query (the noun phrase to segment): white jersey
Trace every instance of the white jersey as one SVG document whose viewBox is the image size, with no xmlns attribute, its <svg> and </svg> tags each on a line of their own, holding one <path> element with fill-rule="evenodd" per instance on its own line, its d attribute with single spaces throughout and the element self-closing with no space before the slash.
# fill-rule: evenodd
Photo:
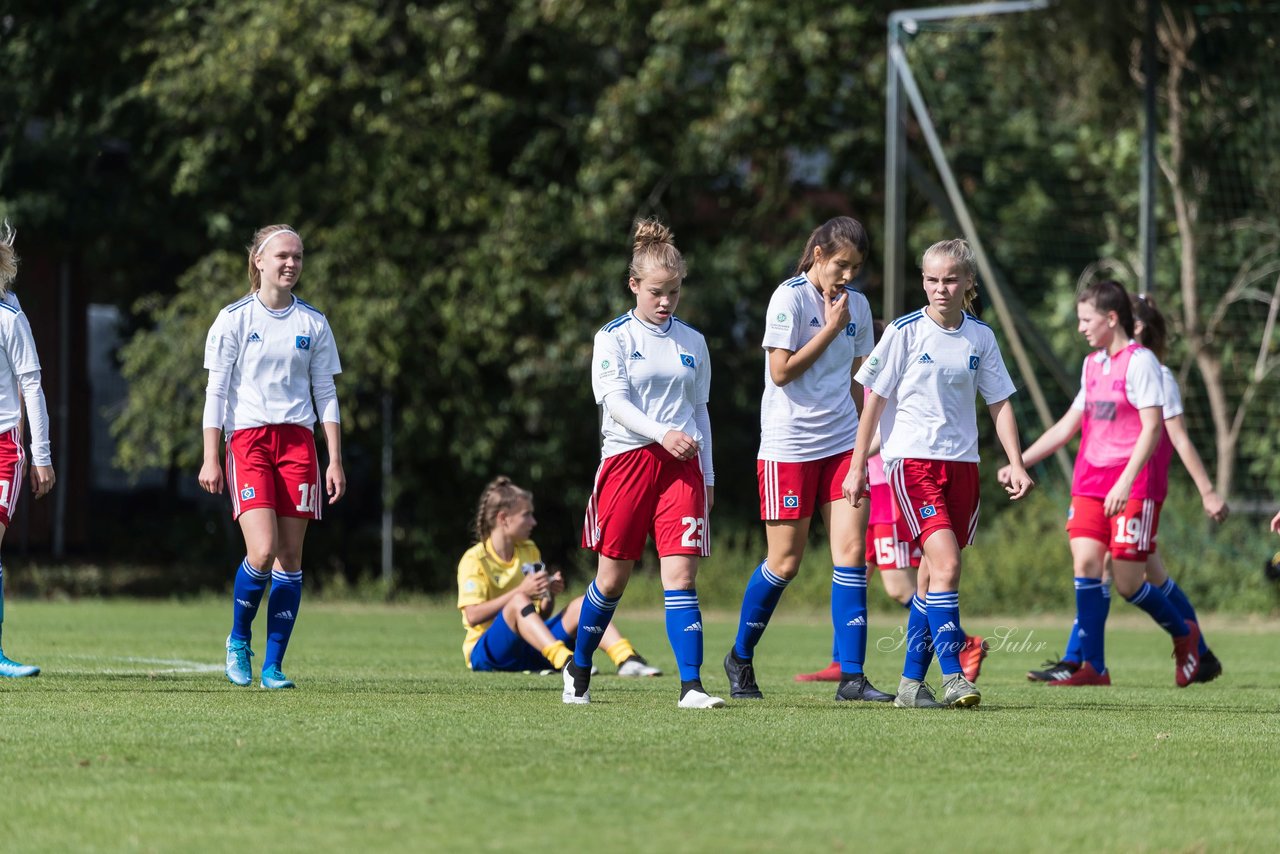
<svg viewBox="0 0 1280 854">
<path fill-rule="evenodd" d="M 686 433 L 701 445 L 705 439 L 695 422 L 695 407 L 709 401 L 711 373 L 708 349 L 701 333 L 673 315 L 663 327 L 654 327 L 641 320 L 631 311 L 613 320 L 598 331 L 594 339 L 592 388 L 597 404 L 602 404 L 607 393 L 624 392 L 629 401 L 649 418 L 671 429 Z M 602 422 L 602 459 L 654 443 L 653 439 L 630 431 L 609 417 L 606 410 Z"/>
<path fill-rule="evenodd" d="M 21 422 L 23 395 L 19 378 L 24 375 L 39 372 L 41 368 L 31 328 L 27 316 L 7 298 L 0 300 L 0 362 L 0 432 L 8 432 Z M 32 464 L 37 465 L 52 465 L 49 455 L 49 423 L 43 395 L 38 393 L 36 400 L 27 402 L 40 410 L 30 413 L 29 421 L 32 432 Z"/>
<path fill-rule="evenodd" d="M 966 312 L 958 329 L 943 329 L 922 309 L 891 322 L 878 345 L 857 374 L 857 380 L 888 401 L 881 419 L 882 456 L 886 464 L 903 459 L 925 459 L 966 462 L 979 462 L 975 394 L 980 393 L 988 405 L 1007 399 L 1016 390 L 1003 361 L 992 329 Z"/>
<path fill-rule="evenodd" d="M 313 378 L 329 378 L 341 372 L 339 357 L 328 322 L 321 312 L 295 296 L 290 306 L 278 312 L 266 308 L 255 294 L 223 308 L 212 325 L 206 342 L 204 364 L 205 369 L 228 371 L 230 376 L 222 428 L 227 433 L 240 429 L 267 425 L 294 424 L 310 427 L 317 421 L 312 399 Z"/>
<path fill-rule="evenodd" d="M 761 439 L 758 458 L 782 462 L 799 462 L 823 459 L 854 447 L 858 426 L 858 411 L 851 393 L 853 359 L 870 354 L 874 343 L 873 318 L 868 300 L 860 292 L 845 287 L 850 317 L 844 333 L 837 336 L 806 371 L 781 388 L 771 378 L 766 354 L 761 412 Z M 779 285 L 770 299 L 762 348 L 796 352 L 817 335 L 825 324 L 826 300 L 822 293 L 803 273 Z"/>
</svg>

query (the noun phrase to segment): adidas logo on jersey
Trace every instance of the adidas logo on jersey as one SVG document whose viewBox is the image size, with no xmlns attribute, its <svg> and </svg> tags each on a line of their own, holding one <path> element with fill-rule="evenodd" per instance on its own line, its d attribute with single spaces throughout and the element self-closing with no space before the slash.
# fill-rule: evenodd
<svg viewBox="0 0 1280 854">
<path fill-rule="evenodd" d="M 272 616 L 277 619 L 294 620 L 296 615 L 290 610 L 279 611 Z"/>
<path fill-rule="evenodd" d="M 846 626 L 851 627 L 865 626 L 866 622 L 865 617 L 859 616 L 851 620 L 846 623 Z"/>
<path fill-rule="evenodd" d="M 929 355 L 928 353 L 922 354 L 918 360 L 918 364 L 933 364 L 933 361 Z"/>
<path fill-rule="evenodd" d="M 813 317 L 809 323 L 809 326 L 815 328 L 820 328 L 822 324 L 819 321 L 817 317 Z"/>
<path fill-rule="evenodd" d="M 630 360 L 644 360 L 645 357 L 637 350 L 633 352 L 630 356 Z"/>
<path fill-rule="evenodd" d="M 700 621 L 697 621 L 685 628 L 683 632 L 702 632 L 702 626 Z"/>
<path fill-rule="evenodd" d="M 948 621 L 935 632 L 935 635 L 942 632 L 949 631 L 958 631 L 956 624 L 952 621 Z"/>
<path fill-rule="evenodd" d="M 247 341 L 250 343 L 254 343 L 261 342 L 261 337 L 256 331 L 252 331 L 248 337 Z"/>
</svg>

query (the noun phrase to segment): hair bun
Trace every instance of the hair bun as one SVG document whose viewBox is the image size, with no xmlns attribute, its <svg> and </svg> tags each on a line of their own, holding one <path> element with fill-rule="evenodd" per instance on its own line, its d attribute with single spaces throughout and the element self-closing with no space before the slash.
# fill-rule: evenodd
<svg viewBox="0 0 1280 854">
<path fill-rule="evenodd" d="M 673 244 L 673 232 L 655 217 L 640 220 L 636 223 L 634 243 L 635 249 L 639 250 L 651 245 L 662 244 Z"/>
</svg>

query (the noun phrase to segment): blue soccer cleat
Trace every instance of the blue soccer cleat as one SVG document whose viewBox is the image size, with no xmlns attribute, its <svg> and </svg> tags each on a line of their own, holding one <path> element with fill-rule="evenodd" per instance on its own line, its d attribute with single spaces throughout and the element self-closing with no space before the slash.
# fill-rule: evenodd
<svg viewBox="0 0 1280 854">
<path fill-rule="evenodd" d="M 14 678 L 33 677 L 40 674 L 41 670 L 38 666 L 21 664 L 10 659 L 0 651 L 0 677 L 7 678 Z"/>
<path fill-rule="evenodd" d="M 250 660 L 253 654 L 248 641 L 242 640 L 234 640 L 229 636 L 226 642 L 226 649 L 227 655 L 225 673 L 230 682 L 238 686 L 249 686 L 252 681 L 252 669 Z"/>
<path fill-rule="evenodd" d="M 262 688 L 271 690 L 284 689 L 291 689 L 296 687 L 294 682 L 288 679 L 283 673 L 278 665 L 269 665 L 264 666 L 261 675 L 260 683 Z"/>
</svg>

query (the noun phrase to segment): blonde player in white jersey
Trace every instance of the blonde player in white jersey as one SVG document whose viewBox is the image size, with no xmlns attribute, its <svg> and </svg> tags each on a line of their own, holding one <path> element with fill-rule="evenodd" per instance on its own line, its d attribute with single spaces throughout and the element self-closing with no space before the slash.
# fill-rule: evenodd
<svg viewBox="0 0 1280 854">
<path fill-rule="evenodd" d="M 861 503 L 866 482 L 865 462 L 878 421 L 886 475 L 911 532 L 924 550 L 908 625 L 906 661 L 895 704 L 909 708 L 969 707 L 980 702 L 980 692 L 964 675 L 958 656 L 964 644 L 958 596 L 962 548 L 973 542 L 979 512 L 977 393 L 983 395 L 1010 465 L 1009 496 L 1021 499 L 1034 485 L 1024 467 L 1016 420 L 1008 399 L 1015 390 L 992 330 L 967 312 L 976 293 L 976 263 L 970 246 L 961 239 L 935 243 L 922 258 L 923 282 L 929 306 L 893 321 L 856 378 L 870 389 L 845 490 L 850 502 Z M 940 704 L 923 681 L 934 651 L 943 673 L 943 698 Z"/>
<path fill-rule="evenodd" d="M 628 285 L 635 298 L 635 307 L 598 330 L 593 346 L 592 386 L 596 402 L 602 406 L 602 458 L 584 521 L 582 546 L 598 552 L 598 569 L 582 600 L 573 657 L 563 670 L 565 704 L 588 704 L 592 655 L 600 643 L 648 537 L 652 534 L 660 560 L 668 636 L 681 678 L 679 708 L 720 708 L 724 701 L 707 693 L 699 679 L 703 656 L 702 620 L 695 586 L 699 557 L 709 555 L 708 513 L 713 500 L 712 435 L 707 406 L 710 390 L 710 364 L 704 336 L 674 316 L 687 268 L 669 229 L 655 219 L 637 222 Z"/>
<path fill-rule="evenodd" d="M 777 287 L 770 301 L 762 346 L 766 353 L 761 416 L 761 439 L 757 465 L 762 517 L 766 528 L 767 556 L 753 571 L 744 592 L 737 635 L 723 662 L 733 699 L 763 699 L 754 671 L 754 651 L 786 587 L 799 571 L 813 514 L 820 511 L 828 534 L 833 565 L 831 607 L 841 672 L 835 700 L 889 702 L 893 697 L 872 687 L 863 672 L 867 631 L 865 542 L 867 507 L 855 508 L 841 493 L 850 462 L 864 393 L 852 376 L 874 345 L 873 317 L 867 299 L 848 285 L 857 277 L 870 249 L 864 226 L 850 217 L 835 217 L 812 231 L 793 277 Z"/>
<path fill-rule="evenodd" d="M 16 277 L 18 260 L 13 244 L 16 233 L 6 220 L 0 230 L 0 542 L 11 523 L 22 484 L 26 458 L 23 446 L 23 407 L 25 403 L 31 430 L 31 484 L 34 497 L 40 498 L 49 493 L 56 481 L 50 453 L 49 422 L 41 381 L 41 369 L 30 325 L 10 287 Z M 0 677 L 15 678 L 35 676 L 41 672 L 38 666 L 21 664 L 8 658 L 0 648 Z M 4 615 L 3 567 L 0 565 L 0 642 L 2 637 Z"/>
<path fill-rule="evenodd" d="M 301 557 L 308 520 L 320 518 L 323 502 L 336 503 L 347 490 L 342 462 L 339 409 L 333 376 L 341 372 L 338 353 L 326 316 L 293 294 L 303 268 L 303 243 L 297 232 L 285 224 L 260 228 L 249 248 L 250 295 L 222 309 L 211 327 L 206 343 L 204 365 L 209 372 L 204 419 L 204 461 L 198 480 L 206 492 L 221 493 L 225 480 L 219 460 L 220 438 L 226 433 L 226 485 L 230 490 L 233 516 L 240 524 L 247 552 L 234 581 L 233 626 L 227 641 L 226 675 L 233 684 L 247 687 L 252 681 L 251 625 L 270 579 L 266 646 L 259 684 L 266 689 L 293 688 L 281 666 L 301 600 Z M 313 436 L 318 411 L 330 461 L 322 480 Z"/>
</svg>

